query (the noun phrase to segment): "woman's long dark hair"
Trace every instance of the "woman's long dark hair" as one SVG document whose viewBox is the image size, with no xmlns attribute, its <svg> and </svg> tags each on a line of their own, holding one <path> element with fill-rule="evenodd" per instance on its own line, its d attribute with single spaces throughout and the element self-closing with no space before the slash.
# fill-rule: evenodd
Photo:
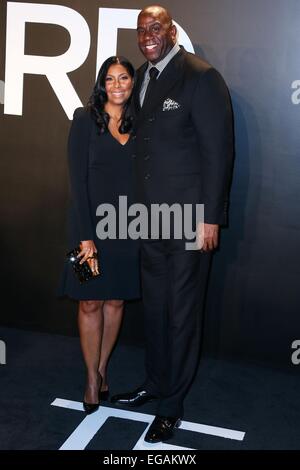
<svg viewBox="0 0 300 470">
<path fill-rule="evenodd" d="M 134 78 L 135 71 L 133 66 L 125 57 L 119 56 L 112 56 L 105 60 L 100 69 L 97 77 L 93 92 L 87 104 L 87 107 L 90 111 L 93 119 L 94 119 L 101 134 L 108 131 L 109 115 L 105 112 L 104 107 L 107 100 L 107 96 L 105 86 L 106 79 L 108 71 L 111 65 L 118 64 L 123 66 L 131 77 Z M 121 117 L 121 123 L 118 131 L 123 134 L 131 132 L 132 126 L 132 117 L 129 112 L 131 96 L 124 105 Z"/>
</svg>

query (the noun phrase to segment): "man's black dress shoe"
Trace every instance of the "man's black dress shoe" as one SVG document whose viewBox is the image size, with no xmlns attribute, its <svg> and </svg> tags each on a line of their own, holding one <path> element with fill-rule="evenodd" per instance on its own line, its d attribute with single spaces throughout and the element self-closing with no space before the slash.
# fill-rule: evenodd
<svg viewBox="0 0 300 470">
<path fill-rule="evenodd" d="M 144 439 L 146 442 L 151 443 L 163 442 L 169 439 L 173 436 L 173 429 L 179 427 L 180 423 L 180 418 L 174 417 L 170 417 L 156 416 L 150 427 L 147 432 Z"/>
<path fill-rule="evenodd" d="M 111 397 L 111 402 L 114 403 L 122 405 L 132 406 L 133 407 L 142 405 L 156 398 L 158 398 L 149 393 L 141 387 L 140 387 L 133 391 L 133 392 L 116 395 Z"/>
</svg>

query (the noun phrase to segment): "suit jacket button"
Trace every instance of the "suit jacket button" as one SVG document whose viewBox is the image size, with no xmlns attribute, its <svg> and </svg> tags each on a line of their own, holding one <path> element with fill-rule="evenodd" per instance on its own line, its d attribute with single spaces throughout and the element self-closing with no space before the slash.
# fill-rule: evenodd
<svg viewBox="0 0 300 470">
<path fill-rule="evenodd" d="M 148 120 L 150 122 L 152 122 L 156 119 L 154 117 L 150 117 Z"/>
<path fill-rule="evenodd" d="M 149 173 L 145 175 L 144 179 L 147 180 L 150 178 L 150 174 Z"/>
<path fill-rule="evenodd" d="M 145 162 L 146 161 L 150 159 L 150 155 L 146 155 L 144 158 Z"/>
<path fill-rule="evenodd" d="M 132 158 L 135 159 L 136 158 L 136 154 L 132 154 Z"/>
</svg>

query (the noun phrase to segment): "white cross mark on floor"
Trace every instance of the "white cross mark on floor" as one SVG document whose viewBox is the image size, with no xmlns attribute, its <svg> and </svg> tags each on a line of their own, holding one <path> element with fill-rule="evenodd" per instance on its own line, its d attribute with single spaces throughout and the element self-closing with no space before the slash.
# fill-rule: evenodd
<svg viewBox="0 0 300 470">
<path fill-rule="evenodd" d="M 165 443 L 149 444 L 144 441 L 144 437 L 154 417 L 153 415 L 130 411 L 116 408 L 108 407 L 102 405 L 97 411 L 90 415 L 86 415 L 81 423 L 77 427 L 60 448 L 60 450 L 84 450 L 97 432 L 104 424 L 108 418 L 112 417 L 148 423 L 147 427 L 134 446 L 133 450 L 196 450 L 191 448 L 177 446 Z M 181 421 L 180 429 L 234 440 L 241 441 L 245 438 L 245 432 L 185 421 Z M 74 401 L 57 398 L 50 404 L 54 406 L 83 411 L 83 407 L 81 402 Z"/>
</svg>

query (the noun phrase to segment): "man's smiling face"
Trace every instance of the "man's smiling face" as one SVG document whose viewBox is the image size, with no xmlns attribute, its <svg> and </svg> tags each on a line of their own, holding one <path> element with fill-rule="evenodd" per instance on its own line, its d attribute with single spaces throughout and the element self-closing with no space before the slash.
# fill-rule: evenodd
<svg viewBox="0 0 300 470">
<path fill-rule="evenodd" d="M 173 47 L 176 41 L 176 27 L 172 24 L 171 20 L 167 15 L 164 9 L 157 7 L 151 7 L 141 12 L 138 18 L 137 32 L 138 38 L 138 45 L 142 53 L 149 62 L 156 63 L 163 59 Z"/>
</svg>

